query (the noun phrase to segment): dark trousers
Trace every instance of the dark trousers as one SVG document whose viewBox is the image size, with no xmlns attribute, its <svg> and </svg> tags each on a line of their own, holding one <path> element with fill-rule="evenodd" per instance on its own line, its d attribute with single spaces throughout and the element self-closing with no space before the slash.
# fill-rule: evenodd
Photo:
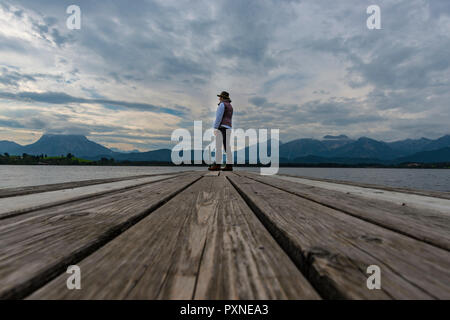
<svg viewBox="0 0 450 320">
<path fill-rule="evenodd" d="M 228 129 L 224 127 L 220 127 L 218 130 L 221 132 L 222 138 L 222 143 L 227 155 L 226 157 L 227 161 L 227 165 L 232 165 L 233 161 L 233 156 L 231 150 L 231 146 L 227 147 L 227 130 L 229 135 L 231 135 L 231 129 Z M 221 155 L 222 153 L 220 149 L 220 155 L 218 155 L 219 151 L 216 150 L 216 160 L 221 162 L 217 162 L 222 164 L 222 159 Z M 216 143 L 216 149 L 220 147 Z M 217 160 L 217 156 L 219 156 L 220 160 Z M 216 142 L 220 143 L 220 140 Z M 231 139 L 231 137 L 228 138 Z"/>
<path fill-rule="evenodd" d="M 227 151 L 226 140 L 226 132 L 227 128 L 223 127 L 220 127 L 219 130 L 221 132 L 222 136 L 223 144 L 225 151 Z"/>
</svg>

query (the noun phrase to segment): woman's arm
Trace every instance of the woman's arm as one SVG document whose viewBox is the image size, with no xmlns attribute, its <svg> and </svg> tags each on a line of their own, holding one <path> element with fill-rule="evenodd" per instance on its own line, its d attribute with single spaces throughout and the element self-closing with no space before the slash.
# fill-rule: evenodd
<svg viewBox="0 0 450 320">
<path fill-rule="evenodd" d="M 220 103 L 217 109 L 216 114 L 216 118 L 214 124 L 214 129 L 218 129 L 222 120 L 225 108 L 223 101 L 222 103 Z"/>
</svg>

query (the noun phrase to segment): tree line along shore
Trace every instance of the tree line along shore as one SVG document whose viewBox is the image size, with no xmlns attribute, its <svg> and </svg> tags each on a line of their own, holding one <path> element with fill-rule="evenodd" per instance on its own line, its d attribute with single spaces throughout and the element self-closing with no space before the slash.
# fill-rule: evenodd
<svg viewBox="0 0 450 320">
<path fill-rule="evenodd" d="M 0 165 L 73 165 L 116 166 L 174 166 L 172 162 L 152 161 L 116 161 L 112 158 L 103 157 L 97 160 L 89 160 L 80 158 L 70 153 L 66 155 L 56 156 L 47 156 L 46 154 L 36 155 L 30 155 L 25 153 L 21 155 L 11 155 L 5 153 L 0 155 Z M 331 163 L 280 163 L 279 167 L 325 167 L 348 168 L 417 168 L 446 169 L 450 169 L 450 162 L 438 163 L 404 163 L 393 165 L 387 165 L 375 163 L 347 164 L 329 162 Z M 237 167 L 261 167 L 266 165 L 256 164 L 236 164 Z M 188 165 L 181 164 L 181 166 L 205 166 L 208 164 L 204 163 L 195 165 L 190 164 Z"/>
</svg>

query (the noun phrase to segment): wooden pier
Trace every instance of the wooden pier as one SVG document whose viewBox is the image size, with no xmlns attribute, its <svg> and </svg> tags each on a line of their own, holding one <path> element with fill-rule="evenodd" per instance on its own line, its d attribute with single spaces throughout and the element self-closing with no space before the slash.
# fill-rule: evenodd
<svg viewBox="0 0 450 320">
<path fill-rule="evenodd" d="M 244 171 L 220 172 L 191 171 L 182 173 L 88 181 L 14 189 L 0 190 L 0 299 L 450 299 L 450 193 L 416 191 L 285 176 L 268 177 Z M 71 275 L 66 272 L 69 265 L 78 265 L 81 271 L 81 289 L 69 290 L 66 283 Z M 369 289 L 367 268 L 374 264 L 380 268 L 381 289 Z"/>
</svg>

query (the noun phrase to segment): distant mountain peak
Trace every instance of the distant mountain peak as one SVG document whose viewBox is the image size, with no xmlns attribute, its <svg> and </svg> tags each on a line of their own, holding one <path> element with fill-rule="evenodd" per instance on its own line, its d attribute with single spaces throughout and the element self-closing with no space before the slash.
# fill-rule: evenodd
<svg viewBox="0 0 450 320">
<path fill-rule="evenodd" d="M 77 134 L 61 134 L 45 133 L 35 142 L 29 145 L 23 147 L 22 153 L 35 154 L 46 154 L 50 156 L 66 155 L 67 153 L 71 153 L 77 156 L 81 157 L 100 154 L 111 155 L 113 152 L 109 149 L 99 144 L 88 139 L 86 136 Z"/>
<path fill-rule="evenodd" d="M 428 161 L 446 160 L 450 143 L 450 135 L 446 135 L 434 140 L 424 138 L 416 140 L 409 139 L 400 141 L 388 142 L 362 137 L 357 140 L 351 139 L 347 136 L 343 135 L 326 135 L 323 140 L 313 139 L 297 139 L 280 145 L 279 151 L 280 159 L 291 161 L 303 157 L 312 157 L 352 159 L 372 159 L 391 160 L 401 157 L 408 157 L 419 152 L 434 151 L 429 153 L 421 153 L 419 156 Z M 95 142 L 80 134 L 65 134 L 45 133 L 34 143 L 23 146 L 11 141 L 0 141 L 0 155 L 6 152 L 12 155 L 20 155 L 24 153 L 36 155 L 45 154 L 49 156 L 65 155 L 70 153 L 78 157 L 94 160 L 103 157 L 112 157 L 119 161 L 155 161 L 170 162 L 171 150 L 167 149 L 162 149 L 146 152 L 121 152 L 117 149 L 109 149 Z"/>
</svg>

